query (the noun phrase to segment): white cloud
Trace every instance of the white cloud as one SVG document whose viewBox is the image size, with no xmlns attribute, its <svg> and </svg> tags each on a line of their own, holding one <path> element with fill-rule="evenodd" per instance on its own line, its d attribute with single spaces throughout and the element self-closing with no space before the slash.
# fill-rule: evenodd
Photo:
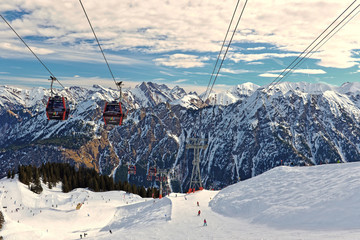
<svg viewBox="0 0 360 240">
<path fill-rule="evenodd" d="M 324 70 L 320 69 L 296 69 L 292 72 L 297 73 L 312 74 L 326 74 L 326 72 Z"/>
<path fill-rule="evenodd" d="M 261 62 L 248 62 L 247 65 L 262 65 L 265 63 Z"/>
<path fill-rule="evenodd" d="M 39 43 L 33 44 L 28 44 L 32 50 L 45 64 L 49 60 L 55 60 L 76 62 L 97 63 L 105 64 L 104 60 L 101 54 L 97 48 L 94 52 L 93 48 L 88 45 L 83 45 L 79 48 L 72 46 L 64 46 L 56 44 L 55 45 L 41 44 L 47 48 L 40 47 Z M 4 58 L 15 59 L 19 58 L 24 59 L 33 59 L 36 61 L 35 57 L 32 54 L 23 43 L 16 39 L 14 40 L 4 40 L 4 42 L 0 42 L 1 57 Z M 141 60 L 132 58 L 133 57 L 126 57 L 119 55 L 106 53 L 106 57 L 109 63 L 109 64 L 130 65 L 134 64 L 145 63 Z"/>
<path fill-rule="evenodd" d="M 277 76 L 282 77 L 282 75 L 279 76 L 279 74 L 268 73 L 265 73 L 257 75 L 261 77 L 278 78 L 276 77 L 279 77 Z"/>
<path fill-rule="evenodd" d="M 160 71 L 160 73 L 166 75 L 171 76 L 175 76 L 175 75 L 164 71 Z"/>
<path fill-rule="evenodd" d="M 326 74 L 326 72 L 321 69 L 297 69 L 293 70 L 293 73 L 312 74 Z M 258 75 L 258 76 L 262 77 L 266 77 L 273 78 L 281 77 L 283 76 L 278 74 L 284 73 L 282 72 L 286 69 L 282 69 L 280 70 L 272 70 L 262 74 Z"/>
<path fill-rule="evenodd" d="M 263 50 L 267 48 L 263 47 L 256 47 L 254 48 L 248 48 L 245 50 L 254 51 Z"/>
<path fill-rule="evenodd" d="M 147 53 L 167 53 L 176 51 L 201 53 L 218 52 L 235 5 L 237 1 L 231 0 L 217 0 L 199 1 L 195 3 L 191 1 L 135 0 L 110 0 L 99 2 L 95 0 L 89 0 L 83 2 L 104 50 L 126 50 L 141 51 Z M 278 49 L 291 52 L 300 52 L 340 14 L 348 5 L 349 1 L 329 0 L 293 0 L 290 6 L 288 0 L 269 1 L 249 1 L 234 39 L 233 43 L 249 42 L 254 43 L 267 43 L 274 46 Z M 0 11 L 24 11 L 28 13 L 21 18 L 10 22 L 20 35 L 26 38 L 34 36 L 42 40 L 31 40 L 37 43 L 39 54 L 59 53 L 59 46 L 65 46 L 81 53 L 98 53 L 97 47 L 90 29 L 78 1 L 63 0 L 59 1 L 29 0 L 0 1 Z M 357 22 L 360 16 L 357 16 L 323 47 L 321 52 L 314 54 L 321 66 L 334 67 L 349 67 L 355 64 L 354 56 L 351 51 L 360 45 L 360 33 Z M 272 58 L 281 58 L 295 54 L 240 54 L 232 54 L 232 60 L 249 62 Z M 16 38 L 2 21 L 0 27 L 1 34 L 0 43 L 6 43 L 10 39 Z M 203 60 L 183 65 L 179 63 L 172 65 L 169 61 L 167 66 L 182 67 L 186 68 L 204 66 Z M 8 56 L 21 49 L 2 47 L 2 54 Z M 70 53 L 61 55 L 70 60 L 74 56 Z M 78 55 L 74 57 L 80 61 L 90 60 L 86 57 L 82 58 Z M 255 47 L 249 50 L 262 50 Z M 277 11 L 268 11 L 275 8 Z M 47 48 L 42 47 L 45 43 Z"/>
<path fill-rule="evenodd" d="M 299 55 L 300 54 L 292 53 L 270 53 L 252 54 L 247 54 L 236 53 L 228 55 L 230 56 L 228 58 L 237 63 L 241 61 L 250 62 L 251 62 L 268 59 L 282 58 L 289 57 L 295 57 Z"/>
<path fill-rule="evenodd" d="M 153 81 L 165 81 L 167 79 L 163 78 L 157 78 L 153 79 Z"/>
<path fill-rule="evenodd" d="M 179 83 L 188 81 L 188 79 L 180 79 L 173 82 Z"/>
<path fill-rule="evenodd" d="M 100 85 L 106 87 L 113 88 L 117 88 L 112 80 L 108 78 L 94 77 L 82 77 L 84 76 L 75 77 L 57 76 L 58 79 L 64 87 L 77 86 L 86 87 L 88 88 L 94 85 Z M 30 88 L 36 86 L 41 86 L 50 89 L 50 82 L 45 78 L 41 76 L 39 77 L 26 77 L 20 76 L 22 77 L 12 76 L 0 76 L 0 82 L 3 83 L 8 84 L 12 86 L 16 86 Z M 141 82 L 128 81 L 124 81 L 124 88 L 134 87 Z M 63 88 L 57 83 L 54 83 L 54 88 L 61 89 Z"/>
<path fill-rule="evenodd" d="M 223 68 L 222 67 L 221 72 L 225 73 L 229 73 L 236 74 L 246 73 L 250 72 L 249 70 L 239 69 L 235 69 Z"/>
<path fill-rule="evenodd" d="M 154 59 L 154 62 L 158 65 L 169 66 L 177 68 L 186 68 L 201 67 L 205 65 L 204 61 L 206 61 L 209 59 L 206 57 L 200 57 L 195 55 L 181 54 L 174 54 L 167 57 Z"/>
<path fill-rule="evenodd" d="M 291 72 L 295 73 L 312 74 L 326 74 L 326 72 L 324 70 L 320 69 L 295 69 Z M 280 73 L 284 71 L 285 69 L 281 70 L 277 70 L 267 71 L 270 73 L 276 73 L 276 72 Z"/>
<path fill-rule="evenodd" d="M 188 75 L 195 75 L 193 74 L 200 75 L 204 75 L 207 76 L 205 75 L 209 76 L 212 74 L 208 72 L 196 72 L 184 71 L 183 74 Z"/>
<path fill-rule="evenodd" d="M 0 45 L 0 49 L 4 50 L 4 51 L 8 50 L 9 51 L 13 51 L 23 53 L 30 53 L 28 49 L 27 49 L 25 45 L 22 46 L 17 44 L 13 44 L 8 42 L 1 42 Z M 37 47 L 31 47 L 30 45 L 30 47 L 36 54 L 40 55 L 44 55 L 54 53 L 54 51 L 50 49 L 48 49 Z"/>
</svg>

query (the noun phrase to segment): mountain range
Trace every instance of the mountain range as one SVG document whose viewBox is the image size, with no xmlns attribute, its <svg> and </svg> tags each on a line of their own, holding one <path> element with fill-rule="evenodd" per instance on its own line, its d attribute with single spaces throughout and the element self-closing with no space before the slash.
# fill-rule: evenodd
<svg viewBox="0 0 360 240">
<path fill-rule="evenodd" d="M 326 84 L 296 83 L 281 83 L 269 88 L 249 83 L 238 85 L 224 92 L 210 94 L 209 99 L 204 104 L 201 98 L 205 95 L 194 92 L 188 93 L 178 86 L 171 88 L 167 86 L 145 81 L 134 88 L 123 90 L 124 106 L 128 114 L 122 126 L 105 126 L 101 116 L 105 101 L 111 101 L 119 97 L 119 91 L 95 85 L 91 88 L 71 87 L 60 90 L 54 90 L 56 94 L 66 97 L 72 109 L 68 121 L 48 121 L 45 112 L 45 106 L 51 91 L 43 88 L 24 89 L 8 86 L 0 86 L 0 175 L 5 176 L 7 172 L 21 164 L 29 164 L 40 165 L 48 161 L 55 162 L 68 162 L 77 166 L 85 166 L 96 169 L 99 173 L 113 176 L 115 180 L 119 179 L 147 186 L 159 184 L 154 179 L 147 181 L 147 172 L 150 167 L 154 167 L 165 172 L 171 181 L 169 187 L 176 191 L 184 191 L 188 188 L 193 164 L 193 151 L 185 147 L 191 137 L 207 138 L 207 148 L 200 151 L 200 167 L 203 184 L 206 188 L 221 188 L 228 185 L 260 174 L 279 165 L 313 165 L 340 162 L 352 162 L 360 160 L 360 83 L 345 83 L 341 86 L 331 86 Z M 137 175 L 128 175 L 126 167 L 130 164 L 136 166 Z"/>
</svg>

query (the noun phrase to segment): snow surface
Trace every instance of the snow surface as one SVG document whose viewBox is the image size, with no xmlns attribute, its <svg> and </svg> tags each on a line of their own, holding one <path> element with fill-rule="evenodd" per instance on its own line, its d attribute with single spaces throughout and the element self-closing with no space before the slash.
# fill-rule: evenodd
<svg viewBox="0 0 360 240">
<path fill-rule="evenodd" d="M 358 206 L 360 201 L 360 163 L 341 164 L 323 165 L 312 167 L 278 167 L 256 177 L 230 186 L 220 191 L 205 190 L 190 194 L 173 193 L 162 199 L 143 199 L 138 196 L 119 191 L 96 193 L 83 189 L 78 189 L 66 194 L 61 192 L 59 187 L 50 190 L 44 186 L 44 191 L 39 195 L 33 193 L 15 179 L 0 179 L 0 206 L 5 218 L 5 225 L 0 235 L 7 239 L 80 239 L 80 234 L 88 233 L 84 239 L 360 239 L 360 210 Z M 84 203 L 80 210 L 75 210 L 77 203 Z M 204 217 L 209 226 L 203 226 Z M 201 209 L 201 215 L 197 216 L 197 211 Z M 200 206 L 195 205 L 198 200 Z"/>
</svg>

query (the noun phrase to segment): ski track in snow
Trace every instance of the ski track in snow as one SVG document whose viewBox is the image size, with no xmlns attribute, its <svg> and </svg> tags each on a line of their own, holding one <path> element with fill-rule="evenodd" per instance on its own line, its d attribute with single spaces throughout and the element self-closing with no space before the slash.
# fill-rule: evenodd
<svg viewBox="0 0 360 240">
<path fill-rule="evenodd" d="M 39 195 L 32 193 L 26 186 L 14 179 L 0 179 L 0 206 L 5 218 L 5 224 L 0 234 L 5 239 L 80 239 L 80 234 L 88 233 L 84 239 L 222 239 L 267 239 L 271 240 L 284 239 L 288 240 L 333 239 L 360 239 L 360 210 L 358 206 L 360 201 L 360 163 L 345 163 L 307 167 L 278 167 L 258 176 L 227 187 L 220 191 L 204 190 L 189 194 L 173 193 L 162 199 L 143 199 L 138 196 L 120 191 L 94 193 L 85 189 L 76 189 L 66 194 L 61 192 L 61 185 L 50 189 L 43 185 L 44 191 Z M 84 203 L 79 210 L 75 210 L 77 203 Z M 208 226 L 203 226 L 204 217 L 207 221 Z M 198 210 L 202 213 L 197 217 Z"/>
</svg>

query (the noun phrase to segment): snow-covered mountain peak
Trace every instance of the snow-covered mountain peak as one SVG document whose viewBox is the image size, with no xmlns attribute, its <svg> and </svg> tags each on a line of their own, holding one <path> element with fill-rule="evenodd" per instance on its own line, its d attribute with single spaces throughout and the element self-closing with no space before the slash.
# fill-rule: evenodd
<svg viewBox="0 0 360 240">
<path fill-rule="evenodd" d="M 270 87 L 266 87 L 265 90 L 269 90 L 271 91 L 267 91 L 273 94 L 279 94 L 277 93 L 285 94 L 290 91 L 297 91 L 310 94 L 320 94 L 326 91 L 331 90 L 336 90 L 336 87 L 329 85 L 321 83 L 317 83 L 299 82 L 283 82 L 278 84 L 272 85 Z"/>
<path fill-rule="evenodd" d="M 250 82 L 249 82 L 235 86 L 231 89 L 230 88 L 230 92 L 234 94 L 235 95 L 244 96 L 244 95 L 248 96 L 255 92 L 260 86 L 252 83 Z"/>
<path fill-rule="evenodd" d="M 338 88 L 339 93 L 340 92 L 346 94 L 353 93 L 358 94 L 360 91 L 360 82 L 347 82 L 343 84 Z"/>
</svg>

